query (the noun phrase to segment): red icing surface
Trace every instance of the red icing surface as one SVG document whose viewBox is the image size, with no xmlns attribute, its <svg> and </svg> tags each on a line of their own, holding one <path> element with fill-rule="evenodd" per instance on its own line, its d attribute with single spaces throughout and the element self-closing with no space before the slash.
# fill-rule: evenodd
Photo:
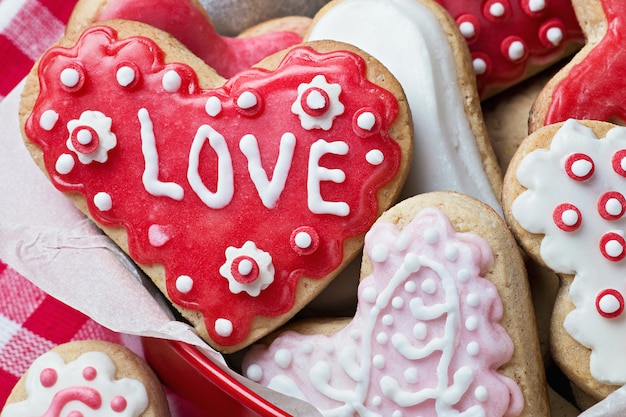
<svg viewBox="0 0 626 417">
<path fill-rule="evenodd" d="M 27 136 L 42 148 L 46 167 L 57 189 L 83 193 L 95 219 L 104 225 L 123 225 L 128 233 L 130 255 L 137 261 L 146 264 L 158 262 L 166 267 L 168 293 L 174 303 L 203 312 L 210 336 L 221 346 L 235 345 L 247 336 L 253 316 L 275 317 L 290 310 L 294 302 L 296 284 L 301 276 L 321 278 L 335 270 L 342 260 L 344 239 L 366 232 L 375 219 L 377 211 L 376 191 L 393 178 L 399 170 L 400 148 L 386 132 L 397 116 L 398 107 L 394 95 L 364 79 L 365 64 L 357 55 L 342 51 L 321 55 L 306 47 L 293 49 L 274 72 L 254 68 L 241 73 L 219 88 L 200 88 L 194 70 L 184 64 L 163 64 L 163 54 L 150 39 L 139 37 L 117 41 L 114 29 L 101 27 L 88 30 L 73 49 L 53 48 L 43 56 L 39 69 L 41 92 L 26 126 Z M 209 208 L 192 189 L 187 179 L 191 143 L 201 125 L 209 125 L 224 136 L 234 168 L 234 194 L 224 209 Z M 218 271 L 226 261 L 225 251 L 229 247 L 241 248 L 248 240 L 270 254 L 275 271 L 274 281 L 255 298 L 244 291 L 233 295 L 229 290 L 229 282 Z M 240 138 L 252 132 L 258 140 L 263 168 L 271 179 L 281 137 L 287 131 L 297 137 L 292 162 L 282 193 L 272 209 L 264 206 L 248 172 L 247 159 L 239 149 Z M 334 119 L 330 130 L 303 129 L 298 115 L 290 110 L 298 95 L 297 88 L 322 74 L 330 84 L 341 84 L 340 102 L 345 106 L 343 113 Z M 108 153 L 107 162 L 81 163 L 67 145 L 69 121 L 78 119 L 86 110 L 98 110 L 112 119 L 111 132 L 116 135 L 117 143 Z M 310 147 L 318 140 L 347 142 L 349 149 L 346 155 L 324 154 L 318 165 L 331 169 L 341 169 L 346 174 L 343 183 L 320 180 L 320 195 L 327 202 L 345 201 L 350 208 L 350 215 L 313 214 L 307 204 L 307 180 Z M 142 183 L 144 162 L 139 111 L 142 107 L 147 110 L 152 122 L 158 156 L 158 180 L 177 184 L 185 193 L 181 200 L 148 194 Z M 204 185 L 211 191 L 216 191 L 218 159 L 214 150 L 206 140 L 200 153 L 199 173 Z M 308 228 L 317 234 L 308 250 L 295 250 L 292 236 L 294 231 Z M 82 68 L 80 87 L 67 88 L 59 82 L 61 72 L 67 67 Z M 355 125 L 355 116 L 364 108 L 376 115 L 376 126 L 368 134 Z M 167 93 L 161 85 L 164 74 L 173 69 L 183 78 L 179 92 Z M 135 79 L 127 88 L 116 83 L 115 74 L 120 65 L 138 69 Z M 256 107 L 245 110 L 236 107 L 237 99 L 244 91 L 252 91 L 260 101 Z M 68 174 L 60 174 L 54 170 L 57 160 L 62 154 L 71 155 L 75 165 Z M 93 203 L 94 195 L 104 191 L 111 197 L 112 209 L 101 212 Z M 231 337 L 221 337 L 214 329 L 215 321 L 224 318 L 234 323 Z M 219 97 L 223 110 L 215 117 L 208 116 L 205 106 L 209 97 Z M 40 119 L 48 109 L 60 114 L 50 131 L 40 127 Z M 182 275 L 193 277 L 193 288 L 185 294 L 176 290 L 176 278 Z M 377 166 L 366 163 L 366 154 L 373 149 L 381 150 L 385 160 Z M 149 236 L 158 236 L 151 246 Z"/>
<path fill-rule="evenodd" d="M 586 119 L 609 121 L 616 119 L 626 122 L 626 107 L 624 97 L 626 90 L 626 80 L 623 76 L 626 72 L 626 45 L 624 21 L 626 14 L 626 2 L 611 0 L 603 0 L 602 5 L 606 17 L 607 27 L 606 33 L 581 62 L 571 68 L 568 75 L 554 88 L 550 105 L 546 113 L 544 124 L 546 125 L 564 121 L 570 118 L 581 120 Z"/>
<path fill-rule="evenodd" d="M 531 11 L 528 0 L 493 0 L 485 1 L 437 0 L 451 15 L 459 25 L 464 22 L 469 22 L 474 26 L 475 36 L 465 37 L 473 59 L 480 58 L 487 62 L 487 69 L 485 73 L 477 75 L 477 85 L 479 94 L 482 98 L 491 89 L 500 89 L 508 87 L 522 80 L 529 66 L 545 66 L 561 58 L 566 48 L 575 44 L 582 44 L 583 36 L 572 7 L 571 0 L 545 0 L 545 6 L 541 10 Z M 525 53 L 519 60 L 508 59 L 507 48 L 514 41 L 522 41 L 525 46 Z M 553 27 L 559 27 L 564 35 L 561 43 L 555 46 L 549 42 L 546 36 L 547 30 Z M 488 11 L 494 5 L 504 11 L 501 16 L 494 16 Z"/>
<path fill-rule="evenodd" d="M 240 38 L 223 37 L 219 35 L 206 15 L 188 0 L 159 0 L 157 4 L 151 0 L 113 0 L 108 2 L 98 16 L 99 21 L 111 19 L 122 19 L 138 21 L 149 24 L 170 33 L 221 75 L 225 77 L 230 77 L 260 61 L 265 57 L 293 45 L 301 43 L 301 37 L 293 32 L 275 32 L 252 37 Z"/>
</svg>

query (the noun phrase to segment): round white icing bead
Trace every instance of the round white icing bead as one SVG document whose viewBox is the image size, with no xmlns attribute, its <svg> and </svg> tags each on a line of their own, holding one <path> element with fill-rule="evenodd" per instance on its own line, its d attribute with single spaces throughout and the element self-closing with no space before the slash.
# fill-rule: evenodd
<svg viewBox="0 0 626 417">
<path fill-rule="evenodd" d="M 413 281 L 407 281 L 404 286 L 405 291 L 409 293 L 413 293 L 415 292 L 417 288 L 417 284 Z"/>
<path fill-rule="evenodd" d="M 414 325 L 413 330 L 413 336 L 418 340 L 424 340 L 427 334 L 427 327 L 424 322 L 419 322 Z"/>
<path fill-rule="evenodd" d="M 623 210 L 623 206 L 617 198 L 610 198 L 606 201 L 605 205 L 605 209 L 609 215 L 617 216 L 621 214 Z"/>
<path fill-rule="evenodd" d="M 572 163 L 571 168 L 572 173 L 577 177 L 582 178 L 586 176 L 590 173 L 593 168 L 593 163 L 585 159 L 580 159 Z"/>
<path fill-rule="evenodd" d="M 257 105 L 257 99 L 253 92 L 247 91 L 245 91 L 238 97 L 236 102 L 238 107 L 245 110 L 253 107 Z"/>
<path fill-rule="evenodd" d="M 520 59 L 524 57 L 526 49 L 524 43 L 520 41 L 514 41 L 509 45 L 508 50 L 508 55 L 511 60 L 515 61 Z"/>
<path fill-rule="evenodd" d="M 466 38 L 471 38 L 475 36 L 476 34 L 476 30 L 474 24 L 468 21 L 467 21 L 460 23 L 459 27 L 461 34 Z"/>
<path fill-rule="evenodd" d="M 472 62 L 473 68 L 476 75 L 481 75 L 486 73 L 487 69 L 487 64 L 485 60 L 481 58 L 474 58 Z"/>
<path fill-rule="evenodd" d="M 403 266 L 405 270 L 412 273 L 416 272 L 420 269 L 421 265 L 419 258 L 419 256 L 413 253 L 408 253 L 406 256 L 405 254 Z"/>
<path fill-rule="evenodd" d="M 238 271 L 241 275 L 246 276 L 252 272 L 254 266 L 252 262 L 248 259 L 242 259 L 238 264 Z"/>
<path fill-rule="evenodd" d="M 375 149 L 374 150 L 370 150 L 366 155 L 366 159 L 369 164 L 374 165 L 376 166 L 381 164 L 384 160 L 384 155 L 381 150 Z"/>
<path fill-rule="evenodd" d="M 529 10 L 533 12 L 538 12 L 544 10 L 546 6 L 545 1 L 546 0 L 529 0 L 528 7 L 529 5 Z"/>
<path fill-rule="evenodd" d="M 431 245 L 436 243 L 439 239 L 439 235 L 436 229 L 429 229 L 424 232 L 424 239 L 426 243 L 431 244 Z"/>
<path fill-rule="evenodd" d="M 494 17 L 499 17 L 503 16 L 506 10 L 503 4 L 498 2 L 492 4 L 489 8 L 489 13 Z"/>
<path fill-rule="evenodd" d="M 383 316 L 382 321 L 383 325 L 388 326 L 394 325 L 393 324 L 394 320 L 394 316 L 390 314 L 387 314 Z"/>
<path fill-rule="evenodd" d="M 108 193 L 104 192 L 99 192 L 94 196 L 93 201 L 96 207 L 101 211 L 107 211 L 111 209 L 112 207 L 112 201 L 111 197 Z"/>
<path fill-rule="evenodd" d="M 319 91 L 315 90 L 311 90 L 311 91 L 306 97 L 306 105 L 311 109 L 316 110 L 320 110 L 326 108 L 327 104 L 325 97 Z"/>
<path fill-rule="evenodd" d="M 564 37 L 563 32 L 560 28 L 556 27 L 552 27 L 546 32 L 546 36 L 548 40 L 552 45 L 556 46 L 560 45 Z"/>
<path fill-rule="evenodd" d="M 77 86 L 80 80 L 80 74 L 76 69 L 72 68 L 65 68 L 60 75 L 60 80 L 63 85 L 69 88 L 73 88 L 73 87 Z"/>
<path fill-rule="evenodd" d="M 233 329 L 233 325 L 231 321 L 227 319 L 222 318 L 215 320 L 215 330 L 217 334 L 223 337 L 229 337 L 232 333 Z"/>
<path fill-rule="evenodd" d="M 162 81 L 162 85 L 164 89 L 168 92 L 173 93 L 179 90 L 182 84 L 182 80 L 179 74 L 174 70 L 168 70 L 164 75 Z"/>
<path fill-rule="evenodd" d="M 473 341 L 467 344 L 466 350 L 469 355 L 474 356 L 478 355 L 480 351 L 480 345 L 475 341 Z"/>
<path fill-rule="evenodd" d="M 291 351 L 287 349 L 281 348 L 283 349 L 279 349 L 275 352 L 274 359 L 275 363 L 280 367 L 284 369 L 288 368 L 291 364 L 293 357 Z"/>
<path fill-rule="evenodd" d="M 116 80 L 121 87 L 126 87 L 133 83 L 135 79 L 135 73 L 134 69 L 128 66 L 123 66 L 117 69 L 116 76 Z"/>
<path fill-rule="evenodd" d="M 309 233 L 301 231 L 297 233 L 294 240 L 296 245 L 300 248 L 302 249 L 306 249 L 310 247 L 313 242 L 313 239 Z"/>
<path fill-rule="evenodd" d="M 190 276 L 186 275 L 180 275 L 176 280 L 176 289 L 181 293 L 185 294 L 189 293 L 192 289 L 194 284 L 193 280 Z"/>
<path fill-rule="evenodd" d="M 385 364 L 385 360 L 383 356 L 381 355 L 375 355 L 372 361 L 373 365 L 377 368 L 380 369 L 384 368 Z"/>
<path fill-rule="evenodd" d="M 389 254 L 387 245 L 382 243 L 380 244 L 376 244 L 372 249 L 371 253 L 371 257 L 372 261 L 379 263 L 381 263 L 387 260 Z"/>
<path fill-rule="evenodd" d="M 444 253 L 446 258 L 451 261 L 455 261 L 457 258 L 459 253 L 458 248 L 456 245 L 452 244 L 448 244 L 445 248 Z"/>
<path fill-rule="evenodd" d="M 389 339 L 388 335 L 386 333 L 382 332 L 381 332 L 376 335 L 376 340 L 378 344 L 383 345 L 387 343 Z"/>
<path fill-rule="evenodd" d="M 480 303 L 480 298 L 479 294 L 475 293 L 471 293 L 467 295 L 466 301 L 469 306 L 473 307 L 477 307 Z"/>
<path fill-rule="evenodd" d="M 605 245 L 605 250 L 607 254 L 611 257 L 616 258 L 620 256 L 624 252 L 624 248 L 621 243 L 616 240 L 608 240 Z"/>
<path fill-rule="evenodd" d="M 465 327 L 468 331 L 472 331 L 477 329 L 478 328 L 478 324 L 479 322 L 477 317 L 475 316 L 471 316 L 467 318 L 465 322 Z"/>
<path fill-rule="evenodd" d="M 601 311 L 606 314 L 612 314 L 618 311 L 621 307 L 620 301 L 612 294 L 608 293 L 601 297 L 598 303 L 598 306 Z"/>
<path fill-rule="evenodd" d="M 369 131 L 374 127 L 376 120 L 376 119 L 373 113 L 367 111 L 362 113 L 357 117 L 357 126 L 362 129 L 368 131 Z"/>
<path fill-rule="evenodd" d="M 208 115 L 212 117 L 215 117 L 220 114 L 222 110 L 222 106 L 221 102 L 219 98 L 215 96 L 212 96 L 207 99 L 205 106 L 205 110 Z"/>
<path fill-rule="evenodd" d="M 77 132 L 76 137 L 76 139 L 79 143 L 83 145 L 87 145 L 91 143 L 93 139 L 93 136 L 91 132 L 87 129 L 81 129 Z"/>
<path fill-rule="evenodd" d="M 50 131 L 54 128 L 59 118 L 59 114 L 55 111 L 50 109 L 41 114 L 40 121 L 40 127 L 46 131 Z"/>
<path fill-rule="evenodd" d="M 482 402 L 487 401 L 488 397 L 488 392 L 485 386 L 477 386 L 474 392 L 474 395 L 477 400 Z"/>
<path fill-rule="evenodd" d="M 245 373 L 247 378 L 257 383 L 261 381 L 263 377 L 263 370 L 261 366 L 257 364 L 252 364 L 246 369 Z"/>
<path fill-rule="evenodd" d="M 457 279 L 462 282 L 466 282 L 470 277 L 470 273 L 469 270 L 465 269 L 460 269 L 457 273 Z"/>
<path fill-rule="evenodd" d="M 564 224 L 571 227 L 577 224 L 579 220 L 579 216 L 577 211 L 576 210 L 568 209 L 569 210 L 564 210 L 561 216 L 561 218 Z"/>
<path fill-rule="evenodd" d="M 418 369 L 413 366 L 409 366 L 404 372 L 404 377 L 406 381 L 410 383 L 414 383 L 418 382 Z"/>
<path fill-rule="evenodd" d="M 422 283 L 421 288 L 426 294 L 434 294 L 436 290 L 436 283 L 434 279 L 429 278 L 425 279 Z"/>
<path fill-rule="evenodd" d="M 392 300 L 392 307 L 396 309 L 401 309 L 404 305 L 404 300 L 400 297 L 394 297 Z"/>
<path fill-rule="evenodd" d="M 363 300 L 370 303 L 374 303 L 376 300 L 377 296 L 377 292 L 375 288 L 371 287 L 366 287 L 368 288 L 364 288 L 362 294 Z"/>
<path fill-rule="evenodd" d="M 58 173 L 63 175 L 67 174 L 72 171 L 75 165 L 75 161 L 72 155 L 64 153 L 60 155 L 55 164 L 55 168 Z"/>
</svg>

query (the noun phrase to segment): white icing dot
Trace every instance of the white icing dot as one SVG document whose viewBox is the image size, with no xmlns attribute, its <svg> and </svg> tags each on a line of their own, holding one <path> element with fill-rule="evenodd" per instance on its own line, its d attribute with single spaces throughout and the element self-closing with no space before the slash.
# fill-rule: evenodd
<svg viewBox="0 0 626 417">
<path fill-rule="evenodd" d="M 517 60 L 522 59 L 525 54 L 525 48 L 524 44 L 520 41 L 513 41 L 509 46 L 508 51 L 508 55 L 510 59 L 514 61 Z"/>
<path fill-rule="evenodd" d="M 472 356 L 477 356 L 480 351 L 480 347 L 478 343 L 474 341 L 473 341 L 469 343 L 468 344 L 466 348 L 467 353 Z"/>
<path fill-rule="evenodd" d="M 59 118 L 59 114 L 56 111 L 49 109 L 42 114 L 40 118 L 40 127 L 45 130 L 48 131 L 52 130 L 56 124 Z"/>
<path fill-rule="evenodd" d="M 626 158 L 622 158 L 620 162 L 620 166 L 623 171 L 626 171 Z"/>
<path fill-rule="evenodd" d="M 249 109 L 257 105 L 257 99 L 253 92 L 248 91 L 244 91 L 237 99 L 237 105 L 242 109 Z"/>
<path fill-rule="evenodd" d="M 56 162 L 55 167 L 56 171 L 60 174 L 63 175 L 67 174 L 72 171 L 75 165 L 75 161 L 72 155 L 64 153 L 60 155 Z"/>
<path fill-rule="evenodd" d="M 538 12 L 544 9 L 546 5 L 544 0 L 529 0 L 528 7 L 529 5 L 529 10 L 533 12 Z"/>
<path fill-rule="evenodd" d="M 311 109 L 316 110 L 320 110 L 325 108 L 327 104 L 324 96 L 317 90 L 312 90 L 306 97 L 306 105 Z"/>
<path fill-rule="evenodd" d="M 593 168 L 593 165 L 591 161 L 584 159 L 579 159 L 572 163 L 571 168 L 572 173 L 576 176 L 582 178 L 586 176 L 590 173 Z"/>
<path fill-rule="evenodd" d="M 375 288 L 371 287 L 368 287 L 363 290 L 362 295 L 364 301 L 371 303 L 375 302 L 377 297 L 377 292 Z"/>
<path fill-rule="evenodd" d="M 405 291 L 409 293 L 413 293 L 415 292 L 417 288 L 417 284 L 413 281 L 407 281 L 404 286 Z"/>
<path fill-rule="evenodd" d="M 419 258 L 419 256 L 413 253 L 409 253 L 404 257 L 404 261 L 403 266 L 405 270 L 412 273 L 416 272 L 420 269 L 421 265 Z"/>
<path fill-rule="evenodd" d="M 229 337 L 232 333 L 233 329 L 233 325 L 231 321 L 227 319 L 222 318 L 215 320 L 215 330 L 217 334 L 223 337 Z"/>
<path fill-rule="evenodd" d="M 381 355 L 375 355 L 372 361 L 373 364 L 376 368 L 381 369 L 385 366 L 385 360 L 383 356 Z"/>
<path fill-rule="evenodd" d="M 384 244 L 376 244 L 372 249 L 371 253 L 371 257 L 374 262 L 380 263 L 386 261 L 388 257 L 388 247 Z"/>
<path fill-rule="evenodd" d="M 465 21 L 460 24 L 459 27 L 461 34 L 466 38 L 471 38 L 475 36 L 476 34 L 475 28 L 473 24 L 469 21 Z"/>
<path fill-rule="evenodd" d="M 401 233 L 395 242 L 395 248 L 399 251 L 403 251 L 408 248 L 409 244 L 411 243 L 412 237 L 409 235 L 405 233 Z"/>
<path fill-rule="evenodd" d="M 460 269 L 457 273 L 457 279 L 461 282 L 466 282 L 470 277 L 470 271 L 464 268 L 462 269 Z"/>
<path fill-rule="evenodd" d="M 474 58 L 472 62 L 473 67 L 475 74 L 480 75 L 485 74 L 487 70 L 487 64 L 485 60 L 481 58 Z"/>
<path fill-rule="evenodd" d="M 374 127 L 376 120 L 376 119 L 373 113 L 369 112 L 362 112 L 357 118 L 357 126 L 362 129 L 368 131 L 369 131 Z"/>
<path fill-rule="evenodd" d="M 60 80 L 62 84 L 69 88 L 72 88 L 79 84 L 80 78 L 80 74 L 76 69 L 72 68 L 65 68 L 60 75 Z"/>
<path fill-rule="evenodd" d="M 607 254 L 611 257 L 615 258 L 620 256 L 623 252 L 624 248 L 620 242 L 616 240 L 610 240 L 606 242 L 605 246 L 605 250 Z"/>
<path fill-rule="evenodd" d="M 384 160 L 384 155 L 381 150 L 375 149 L 374 150 L 370 150 L 366 155 L 366 159 L 369 164 L 374 165 L 380 165 Z"/>
<path fill-rule="evenodd" d="M 393 324 L 394 320 L 394 316 L 390 314 L 387 314 L 383 316 L 382 321 L 383 325 L 387 326 L 391 326 Z"/>
<path fill-rule="evenodd" d="M 170 240 L 170 236 L 166 232 L 164 228 L 156 224 L 152 224 L 148 230 L 148 238 L 150 244 L 154 247 L 159 247 L 163 246 L 166 242 Z"/>
<path fill-rule="evenodd" d="M 393 412 L 391 417 L 402 417 L 403 415 L 403 413 L 399 410 L 394 410 L 394 412 Z"/>
<path fill-rule="evenodd" d="M 572 226 L 576 225 L 579 219 L 579 216 L 577 211 L 572 209 L 567 209 L 562 212 L 561 217 L 562 222 L 567 226 Z"/>
<path fill-rule="evenodd" d="M 377 407 L 381 405 L 382 402 L 382 398 L 379 396 L 374 396 L 372 399 L 372 405 Z"/>
<path fill-rule="evenodd" d="M 306 249 L 310 247 L 313 242 L 313 240 L 310 234 L 306 232 L 302 231 L 296 234 L 294 239 L 296 246 L 302 249 Z"/>
<path fill-rule="evenodd" d="M 81 129 L 77 132 L 76 137 L 76 139 L 79 143 L 83 145 L 87 145 L 92 142 L 93 138 L 92 133 L 87 129 Z"/>
<path fill-rule="evenodd" d="M 480 302 L 480 298 L 479 294 L 475 293 L 470 293 L 469 295 L 468 293 L 466 300 L 468 305 L 472 307 L 476 307 L 478 306 Z"/>
<path fill-rule="evenodd" d="M 448 244 L 450 245 L 447 245 L 444 251 L 445 257 L 449 260 L 454 262 L 457 258 L 459 253 L 459 250 L 457 246 L 453 244 Z"/>
<path fill-rule="evenodd" d="M 126 66 L 122 66 L 117 70 L 116 75 L 116 79 L 119 85 L 123 87 L 126 87 L 132 83 L 135 79 L 135 72 L 132 67 Z"/>
<path fill-rule="evenodd" d="M 503 16 L 505 12 L 505 8 L 503 4 L 498 2 L 496 2 L 491 5 L 489 9 L 489 13 L 493 16 L 495 17 L 499 17 Z"/>
<path fill-rule="evenodd" d="M 400 297 L 394 297 L 392 300 L 392 306 L 396 309 L 401 309 L 404 305 L 404 300 Z"/>
<path fill-rule="evenodd" d="M 262 380 L 263 376 L 263 370 L 261 366 L 257 364 L 251 364 L 246 370 L 246 377 L 251 380 L 258 383 Z"/>
<path fill-rule="evenodd" d="M 275 352 L 274 359 L 275 363 L 280 367 L 284 369 L 288 368 L 290 365 L 292 361 L 292 354 L 290 350 L 282 348 L 283 349 L 279 349 Z"/>
<path fill-rule="evenodd" d="M 238 271 L 241 275 L 246 276 L 252 272 L 253 268 L 253 263 L 248 259 L 243 259 L 239 262 L 238 267 Z"/>
<path fill-rule="evenodd" d="M 475 388 L 474 394 L 475 398 L 479 401 L 483 402 L 487 400 L 488 398 L 488 392 L 486 387 L 482 386 L 479 386 Z"/>
<path fill-rule="evenodd" d="M 561 43 L 564 37 L 563 33 L 561 29 L 557 27 L 552 27 L 546 32 L 546 36 L 548 40 L 552 45 L 557 46 Z"/>
<path fill-rule="evenodd" d="M 418 382 L 418 370 L 416 367 L 412 366 L 407 368 L 404 372 L 404 378 L 407 382 L 411 383 L 415 383 Z"/>
<path fill-rule="evenodd" d="M 465 327 L 468 331 L 472 331 L 477 329 L 478 325 L 478 318 L 475 316 L 471 316 L 467 318 L 465 322 Z"/>
<path fill-rule="evenodd" d="M 222 106 L 221 102 L 219 98 L 215 96 L 212 96 L 207 99 L 205 106 L 205 110 L 208 115 L 212 117 L 214 117 L 220 114 L 222 110 Z"/>
<path fill-rule="evenodd" d="M 387 334 L 383 332 L 381 332 L 377 334 L 376 339 L 377 342 L 382 345 L 386 344 L 388 342 L 389 338 Z"/>
<path fill-rule="evenodd" d="M 333 353 L 335 349 L 334 345 L 331 343 L 327 343 L 323 346 L 323 350 L 329 355 Z"/>
<path fill-rule="evenodd" d="M 107 211 L 111 209 L 112 207 L 112 201 L 111 197 L 108 193 L 104 192 L 99 192 L 94 196 L 93 201 L 96 207 L 101 211 Z"/>
<path fill-rule="evenodd" d="M 424 239 L 426 243 L 431 244 L 431 245 L 436 243 L 439 239 L 439 235 L 436 229 L 427 229 L 424 233 Z"/>
<path fill-rule="evenodd" d="M 615 198 L 610 198 L 606 201 L 605 206 L 605 208 L 608 214 L 612 215 L 613 216 L 617 216 L 621 214 L 623 209 L 623 208 L 619 200 Z"/>
<path fill-rule="evenodd" d="M 312 353 L 314 349 L 313 345 L 310 343 L 306 342 L 301 345 L 301 349 L 303 353 L 308 354 Z"/>
<path fill-rule="evenodd" d="M 164 75 L 162 81 L 162 85 L 164 89 L 168 92 L 173 93 L 179 90 L 182 84 L 182 80 L 179 74 L 174 70 L 168 70 Z"/>
<path fill-rule="evenodd" d="M 599 308 L 603 313 L 610 314 L 617 312 L 621 307 L 620 302 L 614 295 L 609 293 L 604 295 L 599 301 Z"/>
<path fill-rule="evenodd" d="M 359 339 L 361 335 L 360 331 L 356 329 L 352 329 L 350 332 L 350 336 L 353 340 L 357 340 Z"/>
<path fill-rule="evenodd" d="M 423 322 L 419 322 L 414 325 L 413 330 L 413 336 L 418 340 L 424 340 L 427 334 L 427 327 Z"/>
<path fill-rule="evenodd" d="M 176 289 L 181 293 L 185 294 L 189 293 L 192 289 L 194 284 L 193 280 L 190 276 L 186 275 L 180 275 L 176 280 Z"/>
<path fill-rule="evenodd" d="M 429 279 L 425 279 L 422 283 L 421 288 L 425 293 L 430 294 L 434 294 L 436 290 L 436 283 L 434 279 L 428 278 Z"/>
</svg>

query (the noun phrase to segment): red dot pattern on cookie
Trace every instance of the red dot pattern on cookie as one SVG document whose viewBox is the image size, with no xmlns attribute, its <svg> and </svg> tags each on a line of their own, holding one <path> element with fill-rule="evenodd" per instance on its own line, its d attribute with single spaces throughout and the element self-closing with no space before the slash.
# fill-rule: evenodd
<svg viewBox="0 0 626 417">
<path fill-rule="evenodd" d="M 560 59 L 567 48 L 576 45 L 582 45 L 583 37 L 570 1 L 558 0 L 497 0 L 477 1 L 437 0 L 454 18 L 470 49 L 477 79 L 478 92 L 481 97 L 489 94 L 491 90 L 500 90 L 523 80 L 530 66 L 545 66 Z"/>
<path fill-rule="evenodd" d="M 620 234 L 616 232 L 608 232 L 603 235 L 600 240 L 600 250 L 602 254 L 607 260 L 615 262 L 621 261 L 626 255 L 626 241 L 624 237 Z"/>
<path fill-rule="evenodd" d="M 582 216 L 580 211 L 577 207 L 572 204 L 564 203 L 557 206 L 553 212 L 553 220 L 557 227 L 562 230 L 568 232 L 572 232 L 578 229 L 582 222 Z"/>
<path fill-rule="evenodd" d="M 624 299 L 621 293 L 614 289 L 606 289 L 599 292 L 596 298 L 596 308 L 599 314 L 604 317 L 609 319 L 618 317 L 624 312 Z"/>
<path fill-rule="evenodd" d="M 589 179 L 593 175 L 595 167 L 592 159 L 588 155 L 581 153 L 574 153 L 567 158 L 564 165 L 564 168 L 568 176 L 572 179 L 576 181 L 584 181 Z"/>
<path fill-rule="evenodd" d="M 616 191 L 611 191 L 604 194 L 599 198 L 597 206 L 600 216 L 606 220 L 612 221 L 620 219 L 623 215 L 626 209 L 626 200 L 622 194 Z"/>
<path fill-rule="evenodd" d="M 619 150 L 613 155 L 612 160 L 612 166 L 614 171 L 619 175 L 626 178 L 626 150 Z"/>
<path fill-rule="evenodd" d="M 58 378 L 58 374 L 57 374 L 56 370 L 55 370 L 51 368 L 45 368 L 40 374 L 40 382 L 42 386 L 48 388 L 54 386 Z"/>
</svg>

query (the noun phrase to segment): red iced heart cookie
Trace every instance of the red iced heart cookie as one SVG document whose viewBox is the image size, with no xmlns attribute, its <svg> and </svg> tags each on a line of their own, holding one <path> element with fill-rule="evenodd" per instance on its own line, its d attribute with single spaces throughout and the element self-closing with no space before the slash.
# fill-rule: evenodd
<svg viewBox="0 0 626 417">
<path fill-rule="evenodd" d="M 165 33 L 144 25 L 140 36 L 134 36 L 138 23 L 119 21 L 108 26 L 88 28 L 78 41 L 70 37 L 44 55 L 29 77 L 22 102 L 24 130 L 34 156 L 58 189 L 74 196 L 79 207 L 92 216 L 147 272 L 211 345 L 223 351 L 237 350 L 284 322 L 314 296 L 359 250 L 364 232 L 397 195 L 405 176 L 412 141 L 407 107 L 397 82 L 376 60 L 361 57 L 353 47 L 336 43 L 312 43 L 271 58 L 225 82 Z"/>
<path fill-rule="evenodd" d="M 152 25 L 169 33 L 184 44 L 189 49 L 224 77 L 231 77 L 240 71 L 248 68 L 267 56 L 291 46 L 301 43 L 303 37 L 291 31 L 278 31 L 245 37 L 232 37 L 220 36 L 215 30 L 205 10 L 197 0 L 160 0 L 156 3 L 149 0 L 81 0 L 77 4 L 68 24 L 68 31 L 81 30 L 86 26 L 95 22 L 116 19 L 136 21 Z"/>
<path fill-rule="evenodd" d="M 586 45 L 574 57 L 571 62 L 560 70 L 549 82 L 537 97 L 531 109 L 529 128 L 532 132 L 546 125 L 562 122 L 571 118 L 581 120 L 596 120 L 620 123 L 626 122 L 626 109 L 624 98 L 626 87 L 623 75 L 626 68 L 624 32 L 624 17 L 626 13 L 626 5 L 623 1 L 605 0 L 591 2 L 587 0 L 574 0 L 573 4 L 586 37 Z"/>
</svg>

